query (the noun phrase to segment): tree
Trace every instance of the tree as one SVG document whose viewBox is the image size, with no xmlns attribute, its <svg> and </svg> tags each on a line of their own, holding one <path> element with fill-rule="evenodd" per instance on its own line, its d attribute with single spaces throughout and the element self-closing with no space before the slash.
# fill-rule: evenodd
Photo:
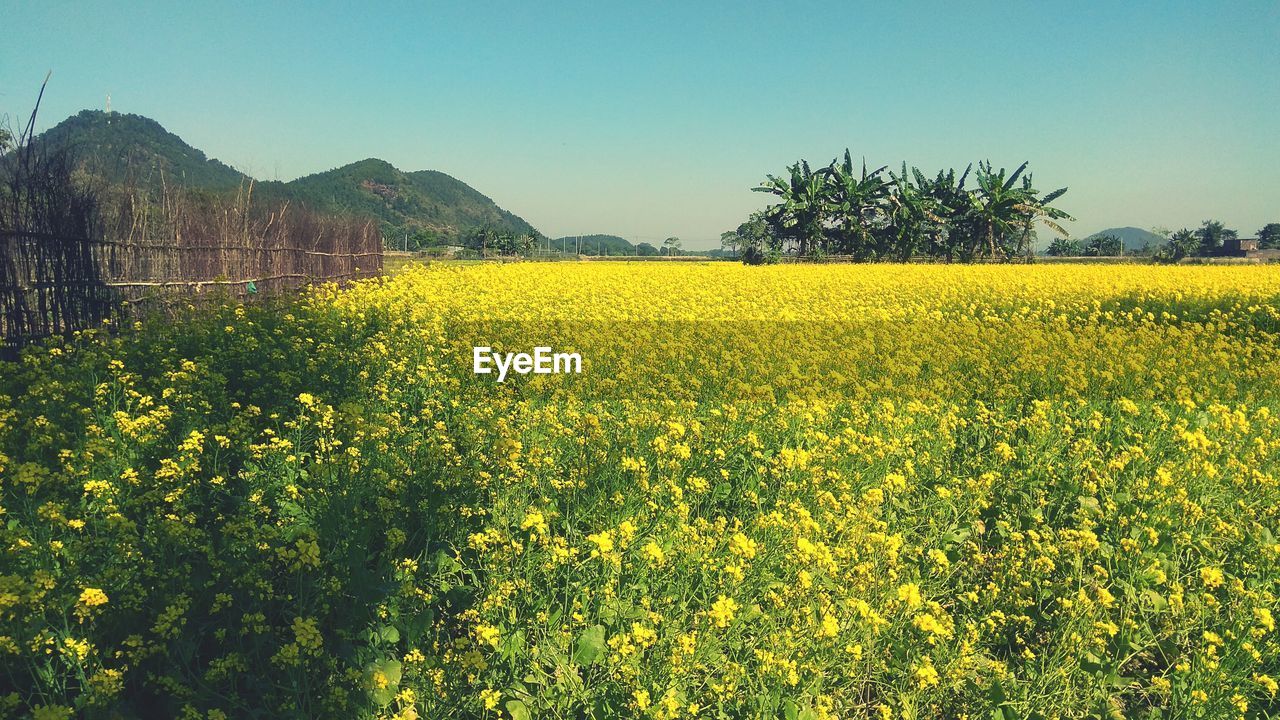
<svg viewBox="0 0 1280 720">
<path fill-rule="evenodd" d="M 505 231 L 497 235 L 491 248 L 497 250 L 500 255 L 516 255 L 528 253 L 533 247 L 536 239 L 530 234 L 521 234 Z"/>
<path fill-rule="evenodd" d="M 937 201 L 911 182 L 904 162 L 901 175 L 890 173 L 893 191 L 887 194 L 886 227 L 879 233 L 884 239 L 877 250 L 882 256 L 891 253 L 899 261 L 906 262 L 919 252 L 926 252 L 935 246 L 944 221 L 935 212 L 938 208 Z"/>
<path fill-rule="evenodd" d="M 1041 198 L 1038 191 L 1033 188 L 1031 173 L 1024 178 L 1022 193 L 1023 201 L 1020 209 L 1025 218 L 1022 233 L 1019 242 L 1018 252 L 1030 257 L 1036 236 L 1035 227 L 1037 221 L 1055 232 L 1061 237 L 1068 237 L 1069 233 L 1056 221 L 1061 220 L 1075 220 L 1068 213 L 1050 204 L 1067 192 L 1065 187 L 1050 192 Z M 1123 243 L 1121 243 L 1119 254 L 1123 254 Z"/>
<path fill-rule="evenodd" d="M 1185 228 L 1178 231 L 1171 233 L 1168 240 L 1158 253 L 1157 257 L 1163 260 L 1175 262 L 1184 258 L 1196 254 L 1200 247 L 1200 239 L 1197 232 Z"/>
<path fill-rule="evenodd" d="M 1084 254 L 1088 256 L 1099 257 L 1108 257 L 1121 255 L 1123 251 L 1123 240 L 1116 235 L 1110 234 L 1105 235 L 1097 235 L 1090 238 L 1088 243 L 1084 249 Z"/>
<path fill-rule="evenodd" d="M 859 257 L 885 254 L 886 248 L 874 241 L 872 233 L 889 210 L 891 181 L 881 177 L 887 166 L 869 173 L 864 159 L 859 173 L 853 165 L 850 152 L 847 148 L 842 162 L 835 160 L 824 172 L 826 183 L 826 201 L 824 209 L 832 222 L 837 226 L 835 252 L 852 254 Z"/>
<path fill-rule="evenodd" d="M 739 225 L 735 232 L 743 239 L 744 247 L 754 246 L 768 252 L 776 252 L 781 250 L 781 238 L 774 232 L 772 227 L 765 217 L 765 213 L 758 211 L 750 215 L 747 221 Z"/>
<path fill-rule="evenodd" d="M 1060 237 L 1053 240 L 1050 244 L 1047 250 L 1047 255 L 1058 257 L 1064 257 L 1079 256 L 1083 254 L 1082 243 L 1078 240 Z"/>
<path fill-rule="evenodd" d="M 497 230 L 487 224 L 472 230 L 463 242 L 463 246 L 479 251 L 483 258 L 490 250 L 496 250 L 500 252 L 500 236 Z"/>
<path fill-rule="evenodd" d="M 1034 187 L 1025 162 L 1010 174 L 1003 168 L 996 172 L 990 162 L 979 163 L 978 186 L 971 191 L 965 187 L 972 165 L 957 177 L 955 170 L 941 171 L 931 180 L 916 168 L 882 176 L 885 168 L 869 171 L 864 163 L 855 169 L 849 149 L 842 158 L 816 174 L 804 159 L 789 167 L 789 177 L 770 176 L 754 190 L 774 194 L 781 201 L 766 208 L 762 216 L 769 231 L 772 252 L 780 252 L 786 240 L 800 257 L 830 252 L 849 253 L 861 259 L 884 258 L 908 259 L 919 254 L 948 259 L 1009 258 L 1020 254 L 1030 258 L 1038 227 L 1042 224 L 1065 238 L 1068 234 L 1057 221 L 1073 218 L 1052 204 L 1067 191 L 1065 187 L 1043 195 Z M 747 239 L 741 225 L 738 232 L 742 248 L 765 247 L 763 242 Z"/>
<path fill-rule="evenodd" d="M 635 247 L 638 256 L 656 256 L 661 254 L 658 248 L 651 244 L 646 242 L 640 242 Z"/>
<path fill-rule="evenodd" d="M 1206 220 L 1196 232 L 1200 243 L 1199 254 L 1203 256 L 1211 256 L 1219 253 L 1226 241 L 1237 238 L 1236 231 L 1227 229 L 1222 222 L 1214 220 Z"/>
<path fill-rule="evenodd" d="M 663 242 L 663 246 L 668 256 L 678 254 L 681 248 L 682 242 L 678 237 L 668 237 Z"/>
<path fill-rule="evenodd" d="M 1280 249 L 1280 223 L 1268 223 L 1257 232 L 1260 249 Z"/>
<path fill-rule="evenodd" d="M 776 194 L 783 202 L 766 210 L 766 218 L 780 237 L 794 238 L 797 242 L 799 256 L 807 256 L 812 248 L 820 245 L 824 237 L 823 223 L 827 199 L 826 177 L 824 172 L 814 173 L 807 162 L 803 160 L 789 167 L 789 178 L 782 178 L 767 174 L 766 181 L 752 190 Z"/>
<path fill-rule="evenodd" d="M 917 170 L 913 170 L 917 188 L 933 201 L 935 210 L 942 220 L 942 226 L 933 246 L 927 250 L 928 254 L 950 261 L 958 257 L 965 258 L 973 257 L 978 235 L 976 223 L 972 213 L 972 202 L 970 194 L 965 188 L 966 181 L 972 169 L 972 164 L 957 178 L 955 170 L 939 171 L 934 179 L 930 180 Z"/>
<path fill-rule="evenodd" d="M 7 128 L 0 128 L 0 154 L 3 154 L 13 147 L 14 143 L 12 134 Z"/>
<path fill-rule="evenodd" d="M 973 212 L 977 219 L 988 256 L 992 258 L 1019 255 L 1029 251 L 1034 225 L 1038 220 L 1064 237 L 1068 233 L 1055 221 L 1072 218 L 1067 214 L 1049 204 L 1066 193 L 1066 187 L 1053 191 L 1041 199 L 1032 185 L 1030 174 L 1022 176 L 1029 163 L 1025 162 L 1006 178 L 1004 169 L 994 172 L 990 163 L 980 163 L 976 178 L 979 186 L 971 195 L 973 199 Z M 1020 177 L 1022 181 L 1020 188 L 1016 184 Z"/>
<path fill-rule="evenodd" d="M 721 249 L 728 255 L 733 256 L 737 256 L 743 244 L 743 240 L 736 230 L 732 230 L 721 233 L 720 239 L 721 243 Z"/>
</svg>

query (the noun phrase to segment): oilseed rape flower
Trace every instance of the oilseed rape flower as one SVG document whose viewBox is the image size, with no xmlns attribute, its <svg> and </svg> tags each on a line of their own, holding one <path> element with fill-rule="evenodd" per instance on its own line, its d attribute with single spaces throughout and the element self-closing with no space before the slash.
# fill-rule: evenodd
<svg viewBox="0 0 1280 720">
<path fill-rule="evenodd" d="M 1207 589 L 1215 589 L 1222 586 L 1224 582 L 1224 576 L 1220 568 L 1206 567 L 1201 569 L 1200 576 L 1202 582 Z"/>
<path fill-rule="evenodd" d="M 611 531 L 604 531 L 588 535 L 585 538 L 594 545 L 593 555 L 606 555 L 613 552 L 615 548 L 614 538 Z"/>
<path fill-rule="evenodd" d="M 897 598 L 909 608 L 916 608 L 921 606 L 923 602 L 920 589 L 918 585 L 914 583 L 907 583 L 897 587 Z"/>
<path fill-rule="evenodd" d="M 108 598 L 105 592 L 97 588 L 85 588 L 81 593 L 79 597 L 78 606 L 89 609 L 103 605 L 108 604 Z"/>
<path fill-rule="evenodd" d="M 1123 265 L 743 265 L 695 261 L 651 263 L 436 263 L 368 282 L 319 287 L 273 305 L 216 304 L 35 347 L 0 368 L 0 673 L 0 716 L 128 715 L 140 706 L 167 717 L 238 717 L 248 706 L 274 716 L 343 718 L 628 716 L 883 717 L 1233 717 L 1274 714 L 1280 585 L 1280 376 L 1280 268 Z M 582 355 L 581 374 L 475 375 L 474 348 L 516 353 L 544 346 Z"/>
<path fill-rule="evenodd" d="M 734 600 L 721 595 L 712 605 L 710 610 L 708 616 L 716 627 L 721 628 L 727 628 L 734 618 L 735 614 L 739 609 L 739 604 Z"/>
<path fill-rule="evenodd" d="M 642 547 L 642 552 L 645 558 L 656 567 L 660 567 L 664 564 L 666 557 L 666 553 L 660 545 L 656 541 L 650 540 Z"/>
<path fill-rule="evenodd" d="M 737 532 L 730 539 L 730 548 L 733 553 L 749 560 L 755 557 L 758 550 L 758 546 L 756 542 L 741 532 Z"/>
</svg>

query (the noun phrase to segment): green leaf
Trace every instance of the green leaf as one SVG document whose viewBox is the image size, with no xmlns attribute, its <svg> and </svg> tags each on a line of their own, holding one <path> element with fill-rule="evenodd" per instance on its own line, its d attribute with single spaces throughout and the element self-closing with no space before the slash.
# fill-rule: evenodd
<svg viewBox="0 0 1280 720">
<path fill-rule="evenodd" d="M 798 720 L 799 709 L 795 702 L 791 700 L 785 700 L 783 706 L 783 712 L 785 720 Z"/>
<path fill-rule="evenodd" d="M 575 665 L 584 666 L 592 664 L 599 657 L 605 646 L 605 627 L 597 625 L 586 629 L 579 637 L 573 659 Z"/>
<path fill-rule="evenodd" d="M 365 669 L 366 680 L 370 688 L 370 694 L 373 700 L 383 706 L 390 704 L 398 692 L 400 682 L 402 675 L 402 665 L 398 660 L 390 659 L 371 663 Z M 380 675 L 383 682 L 377 681 Z"/>
<path fill-rule="evenodd" d="M 513 720 L 531 720 L 531 715 L 526 705 L 521 700 L 511 700 L 505 703 L 505 707 Z"/>
<path fill-rule="evenodd" d="M 1007 698 L 1002 685 L 997 679 L 992 684 L 987 694 L 990 701 L 995 704 L 998 705 L 1004 702 Z"/>
</svg>

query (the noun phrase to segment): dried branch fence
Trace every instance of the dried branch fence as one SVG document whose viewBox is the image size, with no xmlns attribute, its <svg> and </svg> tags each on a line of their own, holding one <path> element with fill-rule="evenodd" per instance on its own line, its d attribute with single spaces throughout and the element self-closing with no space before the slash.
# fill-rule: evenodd
<svg viewBox="0 0 1280 720">
<path fill-rule="evenodd" d="M 140 308 L 154 310 L 204 297 L 244 298 L 272 296 L 315 282 L 342 282 L 379 275 L 382 270 L 382 238 L 376 222 L 321 215 L 289 203 L 259 209 L 250 202 L 251 188 L 230 200 L 183 192 L 163 192 L 158 199 L 130 190 L 100 191 L 96 197 L 101 201 L 69 229 L 41 221 L 57 213 L 30 212 L 31 197 L 15 215 L 18 220 L 0 226 L 0 354 L 12 355 L 18 348 L 35 340 L 99 325 L 105 320 L 135 316 Z"/>
</svg>

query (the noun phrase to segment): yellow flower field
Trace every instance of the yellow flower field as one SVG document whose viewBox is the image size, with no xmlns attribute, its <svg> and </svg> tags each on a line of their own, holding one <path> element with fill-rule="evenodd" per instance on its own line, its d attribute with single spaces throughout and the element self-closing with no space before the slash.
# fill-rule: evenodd
<svg viewBox="0 0 1280 720">
<path fill-rule="evenodd" d="M 391 279 L 317 290 L 297 303 L 193 310 L 182 318 L 36 349 L 0 371 L 0 710 L 16 717 L 146 717 L 653 718 L 1261 718 L 1279 715 L 1280 645 L 1275 627 L 1280 587 L 1280 267 L 801 265 L 751 268 L 727 263 L 524 263 L 413 268 Z M 473 375 L 473 347 L 527 352 L 540 345 L 581 354 L 581 375 Z"/>
</svg>

